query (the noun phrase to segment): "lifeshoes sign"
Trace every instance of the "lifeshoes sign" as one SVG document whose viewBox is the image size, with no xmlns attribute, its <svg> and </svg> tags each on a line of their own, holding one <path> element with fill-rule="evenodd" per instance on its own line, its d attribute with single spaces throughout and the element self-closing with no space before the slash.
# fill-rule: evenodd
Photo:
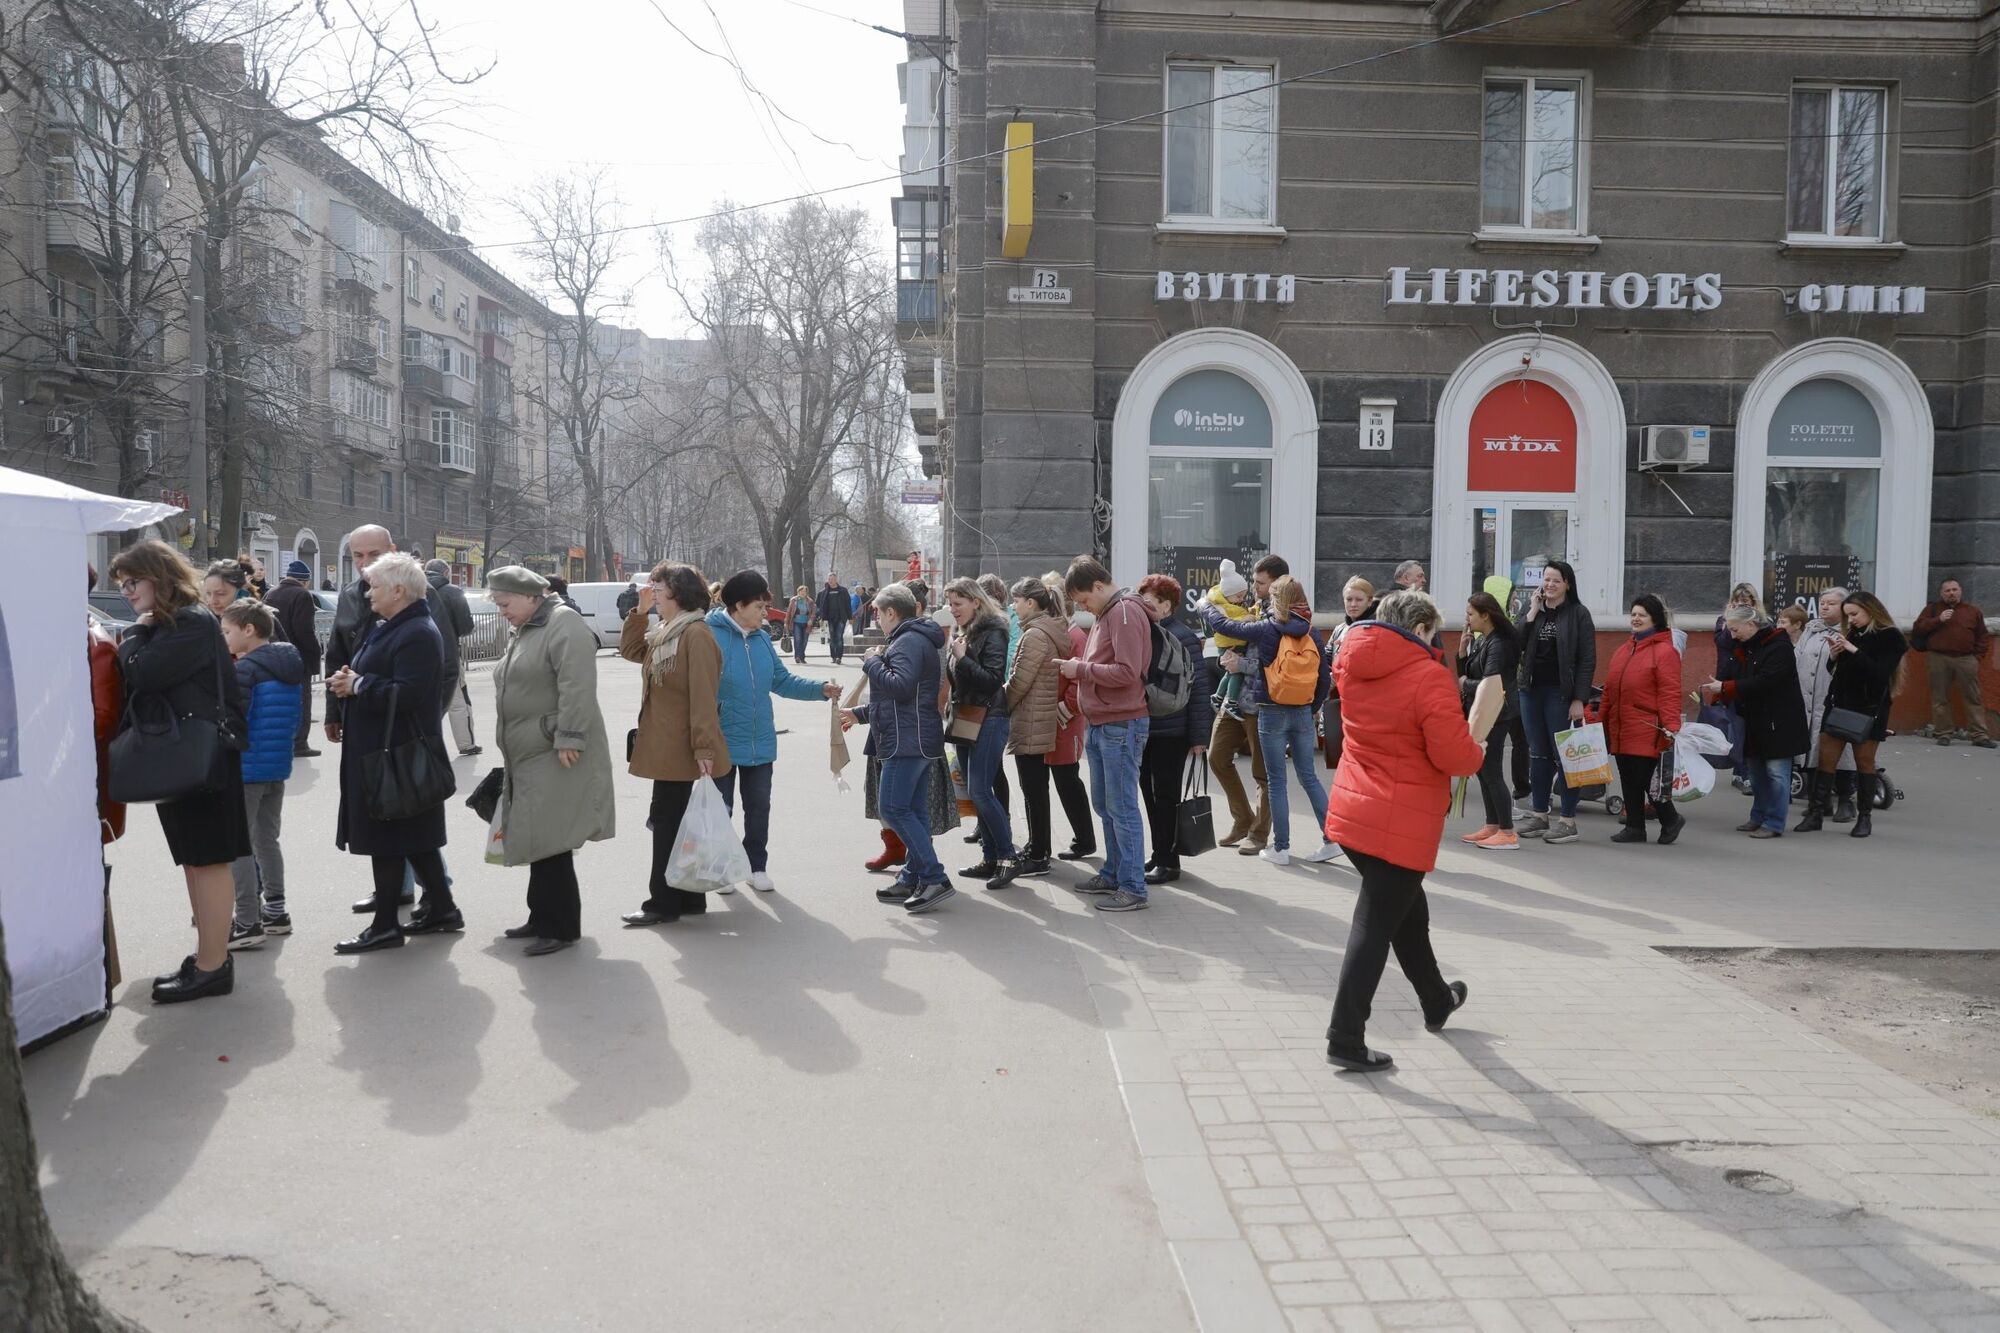
<svg viewBox="0 0 2000 1333">
<path fill-rule="evenodd" d="M 1584 271 L 1391 267 L 1386 278 L 1385 305 L 1481 306 L 1544 309 L 1653 309 L 1704 312 L 1718 309 L 1723 298 L 1720 273 L 1703 274 Z"/>
</svg>

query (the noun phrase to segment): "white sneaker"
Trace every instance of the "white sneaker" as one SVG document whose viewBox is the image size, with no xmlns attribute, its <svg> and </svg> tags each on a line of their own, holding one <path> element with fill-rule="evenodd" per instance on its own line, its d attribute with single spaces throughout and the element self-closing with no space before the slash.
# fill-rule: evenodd
<svg viewBox="0 0 2000 1333">
<path fill-rule="evenodd" d="M 768 874 L 764 872 L 753 872 L 748 881 L 751 888 L 757 891 L 768 893 L 774 891 L 775 886 Z"/>
<path fill-rule="evenodd" d="M 735 894 L 736 888 L 734 883 L 723 886 L 716 891 L 720 894 L 726 895 Z"/>
<path fill-rule="evenodd" d="M 1344 850 L 1339 844 L 1331 841 L 1326 841 L 1319 850 L 1304 858 L 1310 863 L 1319 864 L 1328 863 L 1339 859 L 1345 855 Z"/>
<path fill-rule="evenodd" d="M 1260 859 L 1272 864 L 1280 866 L 1288 866 L 1291 862 L 1291 857 L 1288 850 L 1267 847 L 1258 852 Z"/>
</svg>

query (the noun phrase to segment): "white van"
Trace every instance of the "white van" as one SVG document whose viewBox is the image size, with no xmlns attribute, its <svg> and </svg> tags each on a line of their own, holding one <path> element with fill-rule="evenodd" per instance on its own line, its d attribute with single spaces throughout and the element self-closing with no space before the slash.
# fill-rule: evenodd
<svg viewBox="0 0 2000 1333">
<path fill-rule="evenodd" d="M 588 625 L 596 635 L 600 647 L 617 648 L 622 630 L 622 619 L 616 605 L 619 597 L 630 586 L 629 582 L 574 582 L 569 585 L 569 595 L 581 611 Z"/>
</svg>

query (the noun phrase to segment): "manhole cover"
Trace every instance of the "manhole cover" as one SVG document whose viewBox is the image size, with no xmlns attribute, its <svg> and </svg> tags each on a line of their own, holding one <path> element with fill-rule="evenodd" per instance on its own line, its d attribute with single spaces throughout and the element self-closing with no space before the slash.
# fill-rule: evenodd
<svg viewBox="0 0 2000 1333">
<path fill-rule="evenodd" d="M 1728 1184 L 1750 1192 L 1767 1195 L 1786 1195 L 1793 1192 L 1793 1186 L 1781 1178 L 1766 1172 L 1752 1169 L 1729 1169 L 1724 1172 L 1724 1180 Z"/>
</svg>

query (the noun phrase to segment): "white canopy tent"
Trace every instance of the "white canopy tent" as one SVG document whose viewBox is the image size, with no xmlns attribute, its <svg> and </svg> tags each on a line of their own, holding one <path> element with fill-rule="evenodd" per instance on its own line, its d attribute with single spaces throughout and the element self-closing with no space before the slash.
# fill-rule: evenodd
<svg viewBox="0 0 2000 1333">
<path fill-rule="evenodd" d="M 85 629 L 84 586 L 89 534 L 140 528 L 180 512 L 172 506 L 96 494 L 44 477 L 0 467 L 0 567 L 11 572 L 0 584 L 0 904 L 19 1040 L 26 1045 L 104 1009 L 103 887 L 96 799 L 96 763 Z"/>
</svg>

